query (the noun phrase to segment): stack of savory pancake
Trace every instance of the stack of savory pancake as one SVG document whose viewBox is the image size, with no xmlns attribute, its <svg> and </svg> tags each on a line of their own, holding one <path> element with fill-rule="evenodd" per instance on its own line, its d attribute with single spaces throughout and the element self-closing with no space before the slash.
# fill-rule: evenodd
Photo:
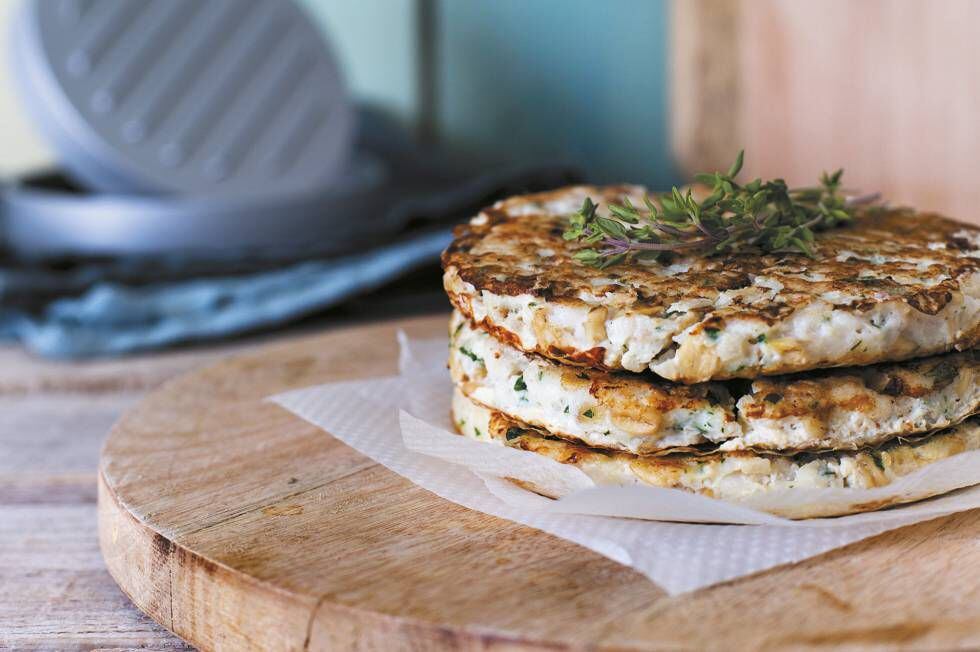
<svg viewBox="0 0 980 652">
<path fill-rule="evenodd" d="M 600 485 L 647 485 L 687 490 L 738 503 L 766 493 L 813 488 L 870 488 L 886 485 L 931 463 L 980 446 L 980 356 L 973 349 L 980 339 L 980 229 L 934 215 L 902 210 L 874 210 L 858 216 L 852 224 L 818 233 L 814 258 L 797 253 L 676 256 L 664 262 L 626 261 L 602 270 L 581 264 L 572 257 L 583 244 L 562 239 L 568 217 L 590 196 L 601 208 L 627 198 L 642 206 L 643 188 L 621 186 L 571 188 L 501 201 L 462 226 L 443 258 L 445 287 L 455 308 L 450 327 L 450 369 L 455 388 L 453 415 L 458 431 L 467 437 L 534 452 L 579 468 Z M 796 518 L 833 515 L 880 507 L 881 503 L 825 506 L 804 502 L 775 511 Z M 897 503 L 924 498 L 934 492 L 924 488 L 892 499 Z"/>
</svg>

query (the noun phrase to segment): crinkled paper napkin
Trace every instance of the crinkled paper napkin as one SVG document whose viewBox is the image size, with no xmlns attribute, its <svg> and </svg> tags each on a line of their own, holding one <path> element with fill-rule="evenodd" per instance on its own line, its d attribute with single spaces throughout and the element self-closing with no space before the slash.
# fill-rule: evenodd
<svg viewBox="0 0 980 652">
<path fill-rule="evenodd" d="M 454 434 L 450 417 L 451 385 L 446 368 L 447 339 L 412 340 L 401 334 L 401 375 L 326 384 L 277 395 L 269 399 L 426 490 L 465 507 L 529 526 L 576 543 L 640 572 L 674 595 L 805 559 L 886 531 L 960 511 L 980 507 L 980 486 L 972 486 L 980 477 L 980 452 L 965 453 L 936 463 L 889 486 L 870 490 L 840 489 L 810 490 L 804 499 L 832 501 L 879 500 L 924 486 L 953 491 L 943 496 L 897 508 L 830 519 L 792 521 L 748 508 L 676 490 L 647 487 L 596 487 L 582 471 L 529 452 L 470 440 Z M 555 491 L 564 497 L 555 501 L 526 490 L 502 477 L 527 480 Z M 765 503 L 801 498 L 798 491 L 794 497 L 774 496 Z"/>
</svg>

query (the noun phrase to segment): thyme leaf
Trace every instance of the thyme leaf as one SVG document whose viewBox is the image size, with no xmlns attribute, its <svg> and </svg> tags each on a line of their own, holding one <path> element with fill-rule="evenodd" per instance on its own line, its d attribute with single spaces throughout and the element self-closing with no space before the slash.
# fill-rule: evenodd
<svg viewBox="0 0 980 652">
<path fill-rule="evenodd" d="M 572 255 L 583 264 L 602 269 L 627 260 L 659 260 L 671 253 L 710 255 L 751 250 L 766 252 L 795 252 L 814 257 L 815 232 L 850 222 L 854 219 L 857 207 L 877 201 L 878 195 L 846 198 L 841 191 L 842 169 L 821 175 L 818 186 L 791 189 L 782 178 L 765 181 L 758 178 L 741 185 L 736 179 L 744 162 L 744 150 L 740 152 L 727 172 L 702 173 L 694 176 L 697 181 L 710 187 L 711 193 L 702 200 L 695 199 L 690 189 L 684 194 L 677 188 L 656 198 L 644 197 L 644 207 L 636 207 L 628 200 L 609 206 L 609 216 L 599 215 L 596 204 L 589 198 L 585 199 L 580 210 L 570 216 L 563 238 L 585 244 Z"/>
</svg>

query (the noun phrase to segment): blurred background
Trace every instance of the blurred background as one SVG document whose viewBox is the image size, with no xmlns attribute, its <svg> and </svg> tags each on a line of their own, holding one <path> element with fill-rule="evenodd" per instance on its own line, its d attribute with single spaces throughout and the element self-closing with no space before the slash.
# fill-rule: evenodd
<svg viewBox="0 0 980 652">
<path fill-rule="evenodd" d="M 380 107 L 407 126 L 455 150 L 497 162 L 558 157 L 584 165 L 600 180 L 630 179 L 661 186 L 674 180 L 667 148 L 667 3 L 656 0 L 616 0 L 610 4 L 576 0 L 457 2 L 449 0 L 300 0 L 333 48 L 354 99 Z M 8 62 L 10 23 L 18 1 L 0 1 L 0 54 L 4 59 L 0 79 L 0 122 L 3 126 L 0 172 L 9 174 L 50 164 L 56 159 L 13 91 Z"/>
<path fill-rule="evenodd" d="M 798 2 L 787 0 L 618 0 L 458 1 L 440 0 L 297 0 L 304 16 L 327 45 L 321 63 L 345 81 L 307 84 L 320 104 L 308 105 L 247 90 L 269 88 L 281 51 L 253 52 L 276 21 L 252 19 L 256 31 L 215 31 L 255 61 L 242 75 L 242 91 L 214 93 L 219 111 L 198 135 L 204 152 L 253 116 L 272 116 L 300 142 L 310 111 L 327 116 L 307 154 L 281 179 L 253 175 L 238 186 L 181 187 L 186 180 L 127 175 L 106 150 L 127 152 L 126 106 L 87 110 L 88 127 L 60 124 L 49 83 L 79 97 L 99 97 L 97 85 L 128 66 L 136 99 L 180 54 L 165 48 L 219 4 L 180 0 L 133 14 L 125 6 L 152 6 L 144 0 L 37 0 L 0 2 L 0 179 L 5 183 L 4 252 L 0 260 L 0 337 L 46 357 L 73 358 L 112 355 L 260 332 L 311 319 L 335 323 L 446 309 L 439 287 L 438 252 L 448 241 L 450 228 L 496 198 L 578 182 L 636 182 L 658 191 L 683 182 L 694 172 L 726 167 L 739 149 L 746 148 L 745 175 L 786 178 L 791 184 L 811 183 L 822 170 L 844 166 L 846 186 L 882 193 L 889 201 L 944 212 L 975 223 L 980 165 L 980 69 L 975 34 L 980 4 L 966 0 L 889 0 Z M 12 37 L 29 32 L 15 10 L 24 4 L 45 7 L 66 40 L 92 41 L 105 20 L 102 62 L 88 75 L 65 76 L 61 45 L 49 47 L 50 80 L 35 69 L 45 45 Z M 236 10 L 257 5 L 275 15 L 286 0 L 239 0 Z M 175 101 L 165 128 L 178 131 L 189 114 Z M 191 107 L 209 88 L 187 82 L 182 100 Z M 237 147 L 247 157 L 260 147 Z"/>
</svg>

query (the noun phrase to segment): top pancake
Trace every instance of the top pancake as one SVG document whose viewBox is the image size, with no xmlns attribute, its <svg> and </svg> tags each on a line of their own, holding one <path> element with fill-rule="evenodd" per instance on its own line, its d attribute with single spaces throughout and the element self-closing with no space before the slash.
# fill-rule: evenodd
<svg viewBox="0 0 980 652">
<path fill-rule="evenodd" d="M 828 367 L 872 364 L 971 348 L 980 340 L 980 229 L 936 215 L 901 209 L 866 212 L 850 225 L 817 233 L 814 259 L 798 253 L 677 256 L 666 264 L 628 261 L 601 271 L 577 262 L 571 256 L 584 245 L 561 238 L 568 218 L 589 195 L 605 214 L 607 202 L 641 202 L 645 189 L 633 186 L 578 186 L 501 201 L 457 229 L 455 240 L 443 255 L 444 283 L 454 305 L 478 325 L 512 346 L 569 363 L 609 370 L 652 371 L 662 377 L 682 383 L 797 372 Z"/>
</svg>

